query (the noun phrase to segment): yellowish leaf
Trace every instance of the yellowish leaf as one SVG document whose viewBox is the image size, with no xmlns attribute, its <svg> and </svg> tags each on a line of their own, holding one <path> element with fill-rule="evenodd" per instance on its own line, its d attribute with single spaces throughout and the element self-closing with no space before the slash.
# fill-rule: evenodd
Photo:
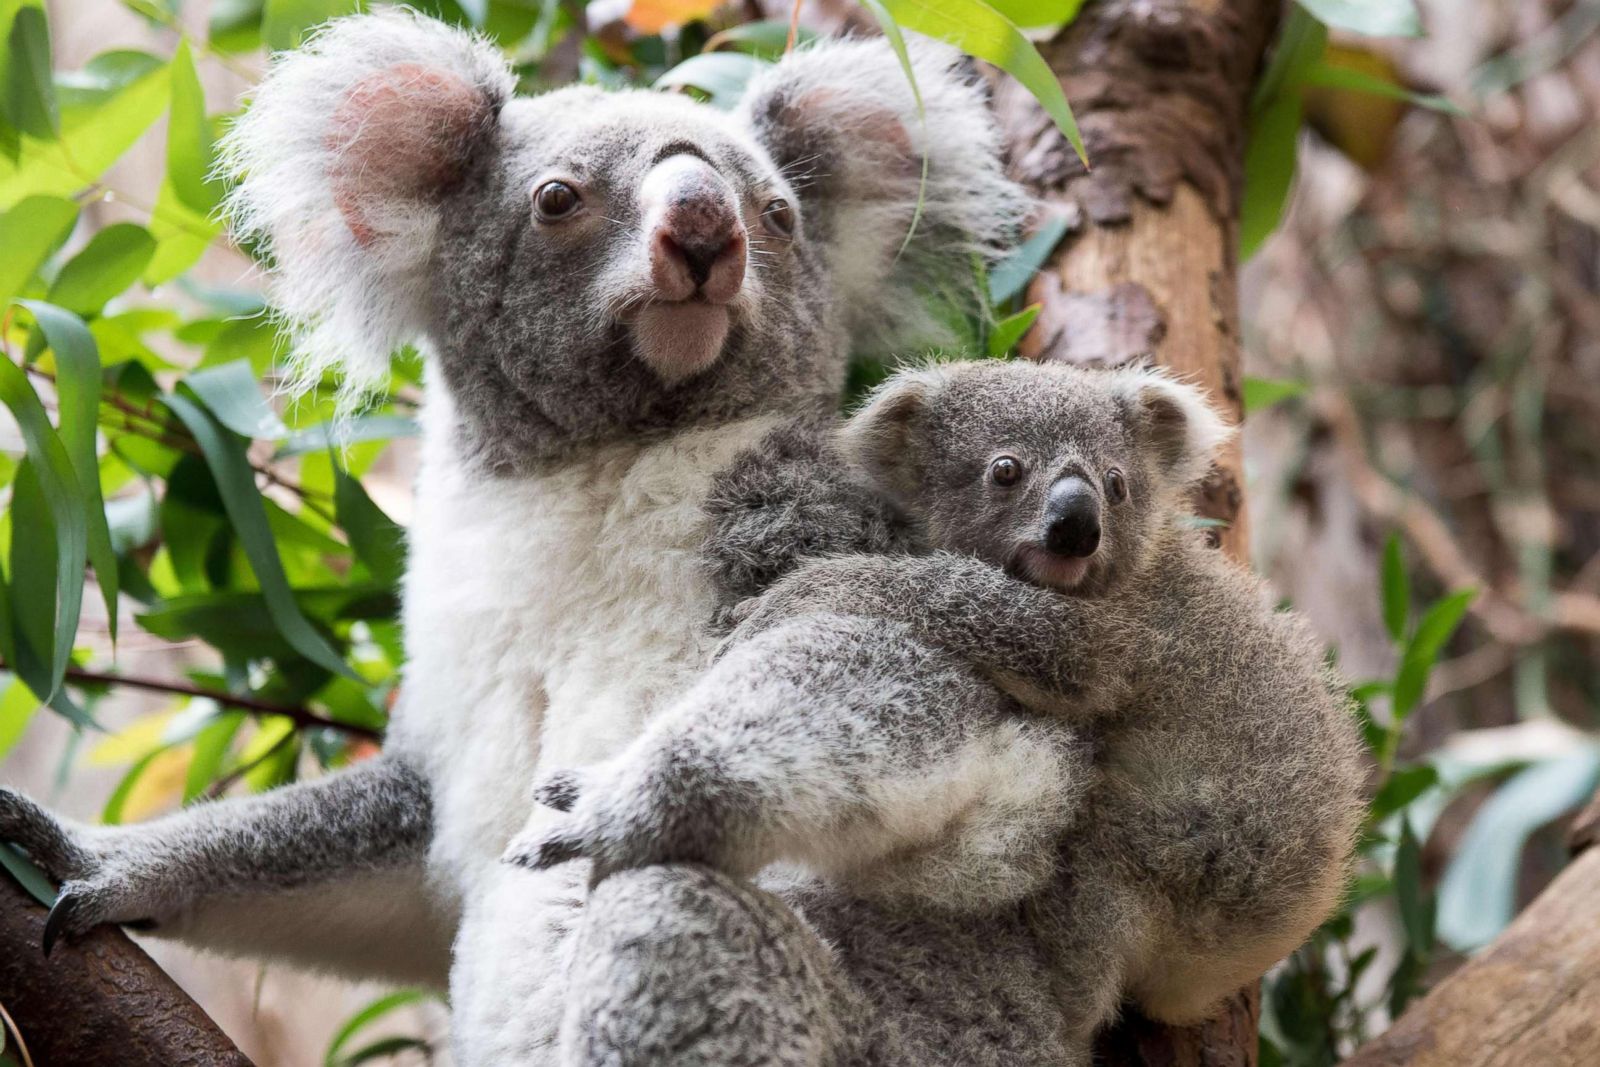
<svg viewBox="0 0 1600 1067">
<path fill-rule="evenodd" d="M 165 750 L 154 757 L 130 789 L 124 801 L 121 814 L 123 824 L 138 822 L 177 806 L 181 802 L 187 769 L 193 753 L 193 744 L 184 744 Z"/>
<path fill-rule="evenodd" d="M 168 711 L 145 716 L 99 741 L 86 755 L 84 761 L 88 766 L 103 767 L 124 766 L 135 762 L 161 746 L 166 730 L 176 712 Z"/>
</svg>

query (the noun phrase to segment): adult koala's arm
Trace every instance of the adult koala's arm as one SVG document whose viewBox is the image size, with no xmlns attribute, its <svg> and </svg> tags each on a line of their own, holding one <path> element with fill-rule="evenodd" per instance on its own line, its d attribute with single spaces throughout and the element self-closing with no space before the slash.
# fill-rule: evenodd
<svg viewBox="0 0 1600 1067">
<path fill-rule="evenodd" d="M 928 555 L 849 556 L 808 563 L 758 598 L 736 606 L 730 644 L 746 640 L 790 618 L 817 613 L 870 616 L 903 624 L 920 640 L 961 657 L 1026 706 L 1037 711 L 1078 716 L 1105 713 L 1124 703 L 1141 650 L 1149 645 L 1149 634 L 1122 599 L 1067 596 L 1011 577 L 1002 570 L 973 557 L 937 551 Z"/>
<path fill-rule="evenodd" d="M 62 887 L 44 931 L 46 953 L 61 935 L 74 936 L 103 923 L 126 923 L 216 952 L 279 959 L 346 975 L 431 985 L 443 984 L 455 921 L 451 907 L 428 890 L 422 868 L 432 828 L 428 787 L 415 772 L 393 756 L 380 756 L 348 771 L 255 796 L 198 804 L 155 821 L 122 827 L 85 826 L 59 818 L 19 793 L 0 788 L 0 838 L 21 845 Z"/>
</svg>

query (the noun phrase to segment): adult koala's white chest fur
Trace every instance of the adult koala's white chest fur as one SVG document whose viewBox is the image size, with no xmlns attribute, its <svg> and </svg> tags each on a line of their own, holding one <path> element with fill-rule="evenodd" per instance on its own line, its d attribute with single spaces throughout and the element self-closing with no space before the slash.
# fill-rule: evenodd
<svg viewBox="0 0 1600 1067">
<path fill-rule="evenodd" d="M 529 814 L 528 784 L 539 767 L 582 765 L 610 757 L 637 735 L 650 712 L 663 707 L 699 674 L 714 644 L 705 627 L 715 606 L 701 551 L 707 521 L 701 506 L 714 475 L 778 421 L 771 415 L 682 432 L 654 442 L 617 442 L 531 478 L 505 479 L 466 473 L 455 448 L 448 397 L 430 401 L 406 588 L 407 679 L 391 731 L 391 744 L 425 770 L 435 789 L 434 867 L 455 887 L 465 887 L 494 863 Z"/>
</svg>

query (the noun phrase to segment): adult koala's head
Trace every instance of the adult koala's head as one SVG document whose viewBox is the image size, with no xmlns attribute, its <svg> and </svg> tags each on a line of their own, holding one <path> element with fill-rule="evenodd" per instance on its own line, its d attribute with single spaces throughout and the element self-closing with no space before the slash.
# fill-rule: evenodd
<svg viewBox="0 0 1600 1067">
<path fill-rule="evenodd" d="M 420 343 L 450 395 L 462 441 L 490 469 L 516 469 L 627 436 L 834 400 L 851 337 L 899 335 L 923 305 L 916 287 L 939 265 L 952 277 L 969 275 L 963 255 L 996 251 L 1016 223 L 1024 201 L 1002 174 L 981 88 L 961 73 L 955 52 L 929 46 L 913 53 L 925 120 L 889 47 L 881 42 L 837 42 L 791 55 L 758 80 L 733 114 L 665 93 L 573 87 L 530 98 L 513 97 L 514 78 L 490 44 L 413 14 L 392 12 L 336 20 L 299 51 L 280 57 L 223 147 L 226 163 L 243 177 L 230 203 L 237 232 L 262 238 L 273 256 L 276 301 L 295 325 L 301 370 L 308 377 L 342 364 L 352 395 L 382 375 L 393 347 Z M 916 237 L 900 252 L 917 207 L 924 152 L 929 164 Z"/>
<path fill-rule="evenodd" d="M 843 452 L 922 524 L 933 547 L 971 553 L 1038 584 L 1087 595 L 1102 593 L 1149 562 L 1155 533 L 1184 512 L 1184 491 L 1206 474 L 1216 451 L 1232 432 L 1198 389 L 1155 369 L 1088 370 L 1064 366 L 988 361 L 948 364 L 902 372 L 884 384 L 840 432 Z"/>
</svg>

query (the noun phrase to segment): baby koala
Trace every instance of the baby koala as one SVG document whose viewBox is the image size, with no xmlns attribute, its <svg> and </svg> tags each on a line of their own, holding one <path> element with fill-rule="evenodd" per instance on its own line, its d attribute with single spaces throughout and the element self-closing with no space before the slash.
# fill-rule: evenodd
<svg viewBox="0 0 1600 1067">
<path fill-rule="evenodd" d="M 546 778 L 537 796 L 571 817 L 538 837 L 514 842 L 508 857 L 536 868 L 587 856 L 598 879 L 615 869 L 678 859 L 750 875 L 777 861 L 800 864 L 856 893 L 982 913 L 1024 900 L 1032 930 L 1052 958 L 1069 1030 L 1084 1045 L 1126 994 L 1161 1021 L 1193 1021 L 1300 943 L 1337 902 L 1357 824 L 1361 776 L 1353 718 L 1313 639 L 1293 615 L 1273 611 L 1261 585 L 1208 547 L 1186 521 L 1185 494 L 1230 432 L 1198 391 L 1154 370 L 1106 371 L 986 362 L 938 366 L 897 375 L 841 431 L 842 451 L 919 526 L 931 554 L 839 556 L 809 564 L 736 611 L 739 621 L 717 663 L 629 749 L 608 762 Z"/>
</svg>

